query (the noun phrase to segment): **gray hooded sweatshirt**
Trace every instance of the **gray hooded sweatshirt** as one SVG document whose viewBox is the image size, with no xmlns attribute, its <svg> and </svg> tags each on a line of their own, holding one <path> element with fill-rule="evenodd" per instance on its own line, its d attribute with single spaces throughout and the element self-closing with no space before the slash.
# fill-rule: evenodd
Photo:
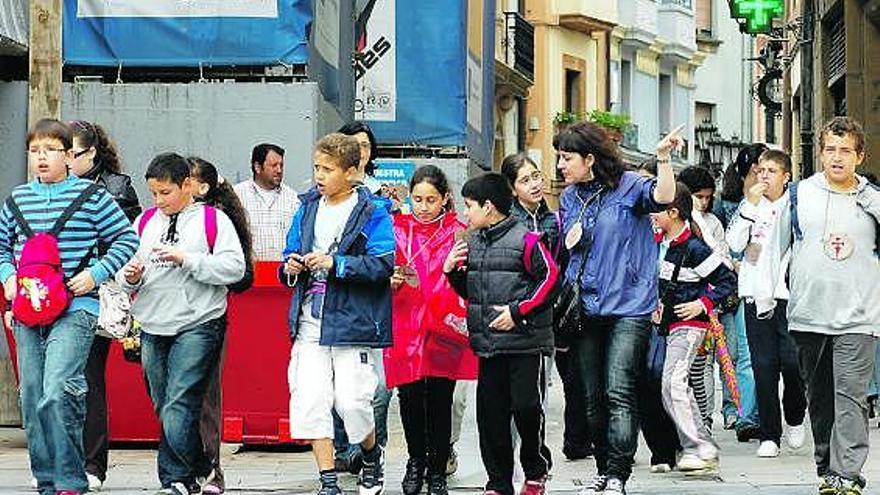
<svg viewBox="0 0 880 495">
<path fill-rule="evenodd" d="M 788 307 L 789 330 L 831 335 L 856 334 L 880 335 L 880 261 L 875 250 L 878 224 L 880 220 L 880 191 L 861 176 L 856 191 L 851 193 L 839 193 L 831 190 L 824 174 L 820 172 L 798 184 L 797 215 L 803 238 L 794 240 L 790 272 L 790 299 Z M 846 259 L 835 260 L 827 254 L 829 237 L 833 234 L 844 234 L 853 251 Z"/>
<path fill-rule="evenodd" d="M 246 271 L 242 248 L 232 222 L 222 211 L 217 210 L 217 235 L 213 251 L 210 253 L 206 235 L 204 205 L 192 204 L 180 212 L 172 223 L 172 218 L 159 211 L 148 221 L 141 235 L 141 242 L 135 258 L 145 265 L 144 275 L 137 285 L 128 284 L 121 269 L 115 279 L 126 291 L 138 293 L 132 305 L 132 316 L 141 323 L 143 332 L 155 335 L 172 336 L 206 322 L 223 316 L 226 312 L 227 286 L 240 280 Z M 163 245 L 175 247 L 186 253 L 184 263 L 179 266 L 157 259 L 152 249 Z M 139 225 L 140 215 L 134 222 Z"/>
</svg>

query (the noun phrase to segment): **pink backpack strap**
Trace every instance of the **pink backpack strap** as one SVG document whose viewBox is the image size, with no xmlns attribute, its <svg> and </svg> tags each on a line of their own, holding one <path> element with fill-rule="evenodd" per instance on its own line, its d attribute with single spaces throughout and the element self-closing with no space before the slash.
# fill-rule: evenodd
<svg viewBox="0 0 880 495">
<path fill-rule="evenodd" d="M 214 249 L 216 242 L 218 228 L 217 225 L 217 211 L 214 207 L 207 205 L 204 206 L 205 222 L 205 233 L 209 249 L 209 253 L 213 254 Z"/>
<path fill-rule="evenodd" d="M 158 208 L 154 207 L 151 207 L 144 211 L 140 218 L 138 225 L 138 237 L 142 236 L 144 230 L 147 224 L 150 220 L 155 214 Z"/>
<path fill-rule="evenodd" d="M 525 245 L 524 250 L 523 261 L 527 272 L 532 273 L 532 263 L 531 258 L 536 245 L 540 241 L 542 233 L 538 232 L 526 232 L 524 239 Z"/>
</svg>

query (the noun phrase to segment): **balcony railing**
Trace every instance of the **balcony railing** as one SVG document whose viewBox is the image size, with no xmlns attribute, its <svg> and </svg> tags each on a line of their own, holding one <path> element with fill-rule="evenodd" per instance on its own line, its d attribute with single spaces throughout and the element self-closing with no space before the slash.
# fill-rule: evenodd
<svg viewBox="0 0 880 495">
<path fill-rule="evenodd" d="M 527 78 L 532 81 L 534 80 L 534 27 L 521 15 L 517 12 L 505 12 L 505 30 L 506 34 L 505 43 L 506 52 L 505 60 L 506 64 L 522 74 Z"/>
</svg>

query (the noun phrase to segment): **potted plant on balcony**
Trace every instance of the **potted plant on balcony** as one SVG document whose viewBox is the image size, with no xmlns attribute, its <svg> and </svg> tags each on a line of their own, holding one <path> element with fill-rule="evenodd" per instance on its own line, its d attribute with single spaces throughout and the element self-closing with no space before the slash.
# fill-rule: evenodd
<svg viewBox="0 0 880 495">
<path fill-rule="evenodd" d="M 598 109 L 594 109 L 588 115 L 588 120 L 606 129 L 611 139 L 618 143 L 622 140 L 623 134 L 631 124 L 630 116 L 626 114 L 618 114 Z"/>
<path fill-rule="evenodd" d="M 571 125 L 583 119 L 582 115 L 575 112 L 565 111 L 561 111 L 556 113 L 553 120 L 556 132 L 560 132 L 564 130 Z"/>
</svg>

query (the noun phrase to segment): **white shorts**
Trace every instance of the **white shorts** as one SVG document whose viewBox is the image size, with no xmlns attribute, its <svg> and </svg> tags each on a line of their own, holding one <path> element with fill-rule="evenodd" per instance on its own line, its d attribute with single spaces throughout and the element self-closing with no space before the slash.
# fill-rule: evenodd
<svg viewBox="0 0 880 495">
<path fill-rule="evenodd" d="M 297 340 L 291 349 L 291 358 L 288 370 L 288 380 L 290 392 L 290 426 L 292 438 L 306 440 L 334 438 L 332 410 L 336 410 L 343 420 L 350 443 L 354 444 L 362 442 L 374 429 L 374 416 L 372 402 L 378 382 L 374 367 L 375 354 L 372 349 L 364 347 L 327 347 L 314 342 Z"/>
</svg>

